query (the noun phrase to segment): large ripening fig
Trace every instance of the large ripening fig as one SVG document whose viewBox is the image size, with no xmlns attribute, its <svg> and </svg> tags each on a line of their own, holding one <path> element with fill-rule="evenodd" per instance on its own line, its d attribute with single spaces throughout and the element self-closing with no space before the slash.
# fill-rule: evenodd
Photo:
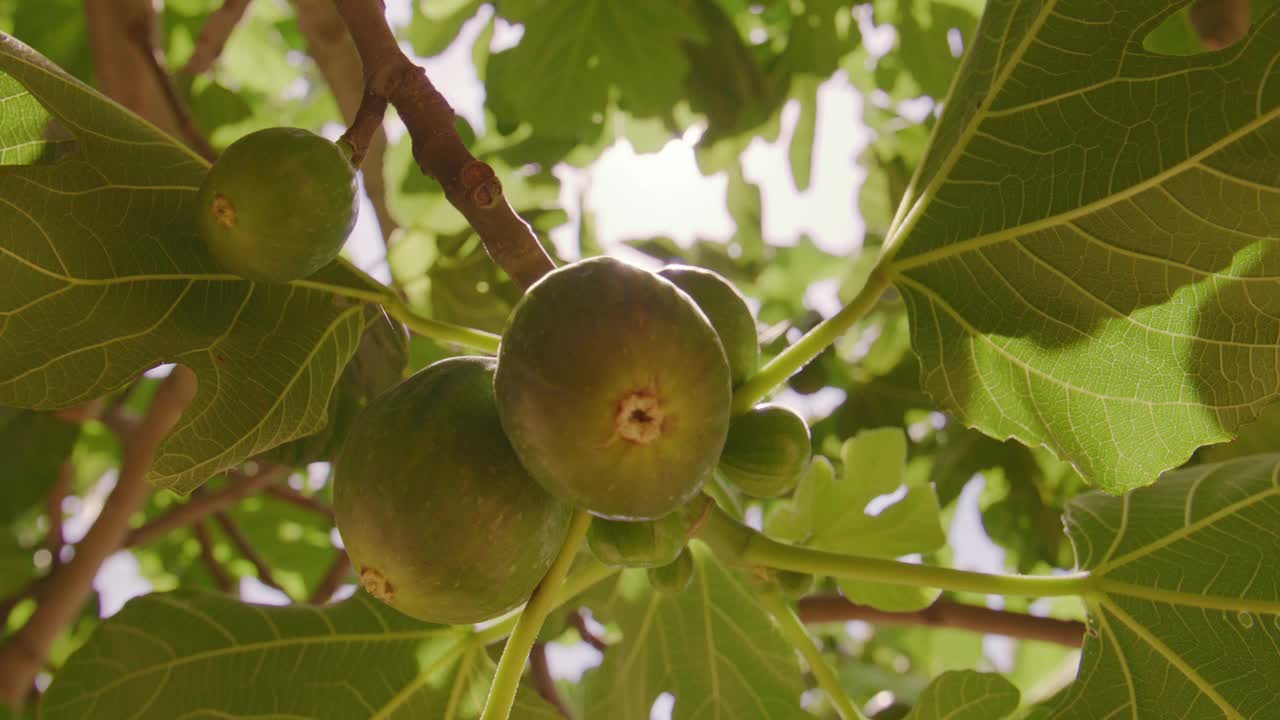
<svg viewBox="0 0 1280 720">
<path fill-rule="evenodd" d="M 460 357 L 437 362 L 383 394 L 368 406 L 352 427 L 334 465 L 334 509 L 337 526 L 364 588 L 400 611 L 428 622 L 448 624 L 471 623 L 492 618 L 525 602 L 554 560 L 566 534 L 572 509 L 546 492 L 523 468 L 502 431 L 493 398 L 494 361 L 490 358 Z"/>
<path fill-rule="evenodd" d="M 661 269 L 658 274 L 671 282 L 689 295 L 709 319 L 724 347 L 730 368 L 732 382 L 736 386 L 754 375 L 759 368 L 760 356 L 758 333 L 753 314 L 744 297 L 727 279 L 712 271 L 687 265 L 671 265 Z"/>
<path fill-rule="evenodd" d="M 356 171 L 339 145 L 303 129 L 278 127 L 258 131 L 238 139 L 220 155 L 203 182 L 198 195 L 198 227 L 210 253 L 223 268 L 251 281 L 284 282 L 306 277 L 336 259 L 355 223 L 358 208 Z"/>
<path fill-rule="evenodd" d="M 501 422 L 526 469 L 554 495 L 601 517 L 624 520 L 651 520 L 667 515 L 689 500 L 712 473 L 724 444 L 729 422 L 731 385 L 727 359 L 713 327 L 687 294 L 655 274 L 608 257 L 588 259 L 553 271 L 534 284 L 514 309 L 499 350 L 496 391 Z"/>
</svg>

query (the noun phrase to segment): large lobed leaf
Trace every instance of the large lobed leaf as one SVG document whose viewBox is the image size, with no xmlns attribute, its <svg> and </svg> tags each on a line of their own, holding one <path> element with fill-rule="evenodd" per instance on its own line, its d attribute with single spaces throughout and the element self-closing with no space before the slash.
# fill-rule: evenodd
<svg viewBox="0 0 1280 720">
<path fill-rule="evenodd" d="M 1242 42 L 1218 52 L 1176 57 L 1145 51 L 1144 38 L 1186 1 L 992 0 L 987 9 L 928 150 L 890 232 L 884 266 L 908 302 L 914 342 L 927 390 L 966 422 L 994 435 L 1047 446 L 1101 487 L 1114 493 L 1149 483 L 1204 444 L 1224 440 L 1280 394 L 1280 258 L 1276 253 L 1280 225 L 1280 12 L 1270 12 Z"/>
<path fill-rule="evenodd" d="M 196 192 L 208 165 L 161 132 L 67 75 L 22 43 L 0 33 L 0 93 L 5 98 L 0 133 L 0 185 L 0 403 L 41 410 L 93 399 L 124 385 L 142 371 L 168 361 L 191 367 L 199 381 L 198 395 L 160 449 L 149 475 L 153 482 L 184 492 L 245 458 L 324 427 L 331 390 L 358 343 L 365 325 L 362 306 L 325 291 L 338 286 L 376 298 L 378 286 L 342 262 L 331 265 L 305 282 L 275 285 L 249 283 L 216 268 L 194 227 Z"/>
<path fill-rule="evenodd" d="M 798 701 L 804 687 L 794 650 L 784 640 L 744 583 L 717 562 L 709 551 L 697 543 L 689 545 L 697 566 L 691 585 L 676 596 L 655 593 L 641 570 L 623 571 L 602 602 L 590 605 L 599 621 L 617 623 L 624 639 L 606 653 L 603 665 L 585 675 L 586 718 L 649 719 L 651 705 L 665 691 L 675 696 L 672 720 L 693 720 L 705 718 L 769 718 L 778 720 L 807 717 Z"/>
<path fill-rule="evenodd" d="M 1280 716 L 1280 536 L 1280 486 L 1277 482 L 1280 455 L 1259 455 L 1219 464 L 1193 467 L 1165 476 L 1159 484 L 1118 497 L 1095 493 L 1078 498 L 1068 506 L 1067 524 L 1081 566 L 1093 575 L 1085 599 L 1091 618 L 1078 679 L 1043 716 L 1062 719 L 1116 717 L 1263 720 Z"/>
<path fill-rule="evenodd" d="M 842 472 L 838 480 L 833 465 L 822 456 L 815 459 L 799 484 L 790 502 L 775 504 L 770 510 L 765 527 L 770 536 L 822 550 L 882 558 L 892 558 L 937 550 L 946 544 L 937 496 L 925 477 L 913 477 L 907 473 L 907 438 L 898 427 L 864 431 L 844 443 L 841 453 Z M 937 590 L 844 579 L 838 583 L 842 593 L 852 601 L 889 611 L 913 611 L 929 606 L 938 596 Z"/>
<path fill-rule="evenodd" d="M 947 671 L 930 683 L 904 720 L 999 720 L 1006 717 L 1017 708 L 1020 698 L 1020 691 L 1001 675 L 967 671 Z"/>
<path fill-rule="evenodd" d="M 168 720 L 181 717 L 362 718 L 435 718 L 457 720 L 479 716 L 493 672 L 493 663 L 469 629 L 428 625 L 404 616 L 361 593 L 342 603 L 322 608 L 305 606 L 267 607 L 244 604 L 212 593 L 151 594 L 131 602 L 117 615 L 102 624 L 86 645 L 68 660 L 40 702 L 41 719 L 124 718 Z M 541 699 L 522 688 L 512 718 L 553 720 L 559 716 Z"/>
</svg>

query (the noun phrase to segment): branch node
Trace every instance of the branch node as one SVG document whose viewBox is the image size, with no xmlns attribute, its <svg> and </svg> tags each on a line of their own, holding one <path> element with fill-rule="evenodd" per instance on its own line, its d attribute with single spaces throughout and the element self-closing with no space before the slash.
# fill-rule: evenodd
<svg viewBox="0 0 1280 720">
<path fill-rule="evenodd" d="M 493 208 L 499 204 L 503 196 L 502 184 L 489 164 L 473 159 L 465 164 L 459 174 L 459 181 L 468 200 L 477 207 L 485 209 Z"/>
</svg>

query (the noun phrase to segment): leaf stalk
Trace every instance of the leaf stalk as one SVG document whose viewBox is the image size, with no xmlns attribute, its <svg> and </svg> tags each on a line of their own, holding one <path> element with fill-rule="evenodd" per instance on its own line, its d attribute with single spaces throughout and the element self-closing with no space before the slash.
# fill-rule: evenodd
<svg viewBox="0 0 1280 720">
<path fill-rule="evenodd" d="M 512 708 L 526 661 L 547 616 L 555 608 L 566 577 L 583 542 L 591 522 L 591 515 L 582 510 L 576 510 L 558 556 L 516 620 L 501 657 L 480 720 L 507 720 Z"/>
</svg>

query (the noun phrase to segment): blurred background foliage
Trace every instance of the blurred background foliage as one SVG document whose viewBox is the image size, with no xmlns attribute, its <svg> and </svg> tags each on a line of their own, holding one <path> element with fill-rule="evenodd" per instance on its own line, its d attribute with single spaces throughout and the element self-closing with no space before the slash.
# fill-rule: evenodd
<svg viewBox="0 0 1280 720">
<path fill-rule="evenodd" d="M 650 266 L 681 261 L 714 269 L 736 283 L 757 309 L 765 356 L 775 354 L 857 292 L 885 234 L 983 8 L 981 0 L 882 0 L 854 6 L 838 0 L 580 0 L 407 0 L 387 3 L 396 32 L 460 109 L 457 125 L 477 156 L 495 168 L 513 204 L 561 260 L 610 251 Z M 1044 451 L 995 440 L 949 421 L 921 391 L 903 305 L 892 291 L 848 334 L 792 379 L 779 400 L 802 411 L 812 424 L 815 448 L 839 466 L 845 441 L 870 428 L 901 427 L 908 437 L 908 473 L 935 492 L 951 542 L 922 559 L 977 569 L 1044 573 L 1073 564 L 1059 515 L 1066 500 L 1083 490 L 1079 475 Z M 334 395 L 331 427 L 261 458 L 294 468 L 278 489 L 230 505 L 222 521 L 175 529 L 115 557 L 99 579 L 99 596 L 51 658 L 55 669 L 95 625 L 133 593 L 188 586 L 233 587 L 247 599 L 271 602 L 306 601 L 334 569 L 337 539 L 326 511 L 328 464 L 345 425 L 364 403 L 400 377 L 452 352 L 425 339 L 408 340 L 385 318 L 368 335 Z M 306 127 L 335 137 L 343 127 L 341 111 L 296 17 L 304 2 L 255 0 L 213 68 L 193 76 L 182 71 L 217 0 L 164 0 L 157 44 L 200 130 L 218 149 L 251 130 L 278 125 Z M 0 632 L 19 628 L 33 605 L 20 591 L 69 555 L 110 489 L 122 449 L 104 421 L 69 422 L 49 414 L 0 408 Z M 410 158 L 408 138 L 393 117 L 382 172 L 386 226 L 363 222 L 352 248 L 358 262 L 395 285 L 417 312 L 447 321 L 499 333 L 519 292 L 489 260 L 475 235 Z M 1005 671 L 1032 703 L 1074 676 L 1075 654 L 1065 648 L 930 628 L 874 627 L 858 622 L 821 627 L 824 648 L 855 701 L 881 700 L 889 718 L 942 670 L 974 667 Z M 689 154 L 718 190 L 733 229 L 722 237 L 596 231 L 618 210 L 650 202 L 641 192 L 592 203 L 592 168 L 620 146 L 637 159 L 672 148 Z M 91 85 L 95 74 L 80 0 L 0 0 L 0 25 Z M 767 227 L 768 198 L 820 192 L 829 212 L 853 213 L 860 231 L 849 237 L 772 237 Z M 1276 448 L 1280 412 L 1268 412 L 1235 444 L 1204 449 L 1199 458 L 1213 460 Z M 1184 8 L 1148 38 L 1148 48 L 1181 55 L 1203 50 Z M 743 159 L 761 143 L 784 156 L 787 173 L 758 177 Z M 114 409 L 143 409 L 156 380 L 150 376 L 107 403 Z M 817 165 L 825 161 L 853 180 L 851 193 L 817 187 Z M 184 501 L 157 491 L 137 526 L 153 523 Z M 1073 601 L 1040 602 L 1032 609 L 1068 619 L 1083 616 Z M 851 99 L 855 112 L 840 126 L 828 121 L 830 98 Z M 50 553 L 50 522 L 63 516 L 61 558 Z M 749 519 L 766 516 L 765 503 L 737 497 Z M 690 172 L 689 165 L 639 166 L 634 173 Z M 214 556 L 229 577 L 214 577 L 202 555 Z M 858 152 L 832 158 L 828 147 L 849 147 L 853 135 Z M 222 478 L 201 491 L 223 493 L 233 483 Z M 578 636 L 568 629 L 557 639 L 572 644 Z"/>
</svg>

